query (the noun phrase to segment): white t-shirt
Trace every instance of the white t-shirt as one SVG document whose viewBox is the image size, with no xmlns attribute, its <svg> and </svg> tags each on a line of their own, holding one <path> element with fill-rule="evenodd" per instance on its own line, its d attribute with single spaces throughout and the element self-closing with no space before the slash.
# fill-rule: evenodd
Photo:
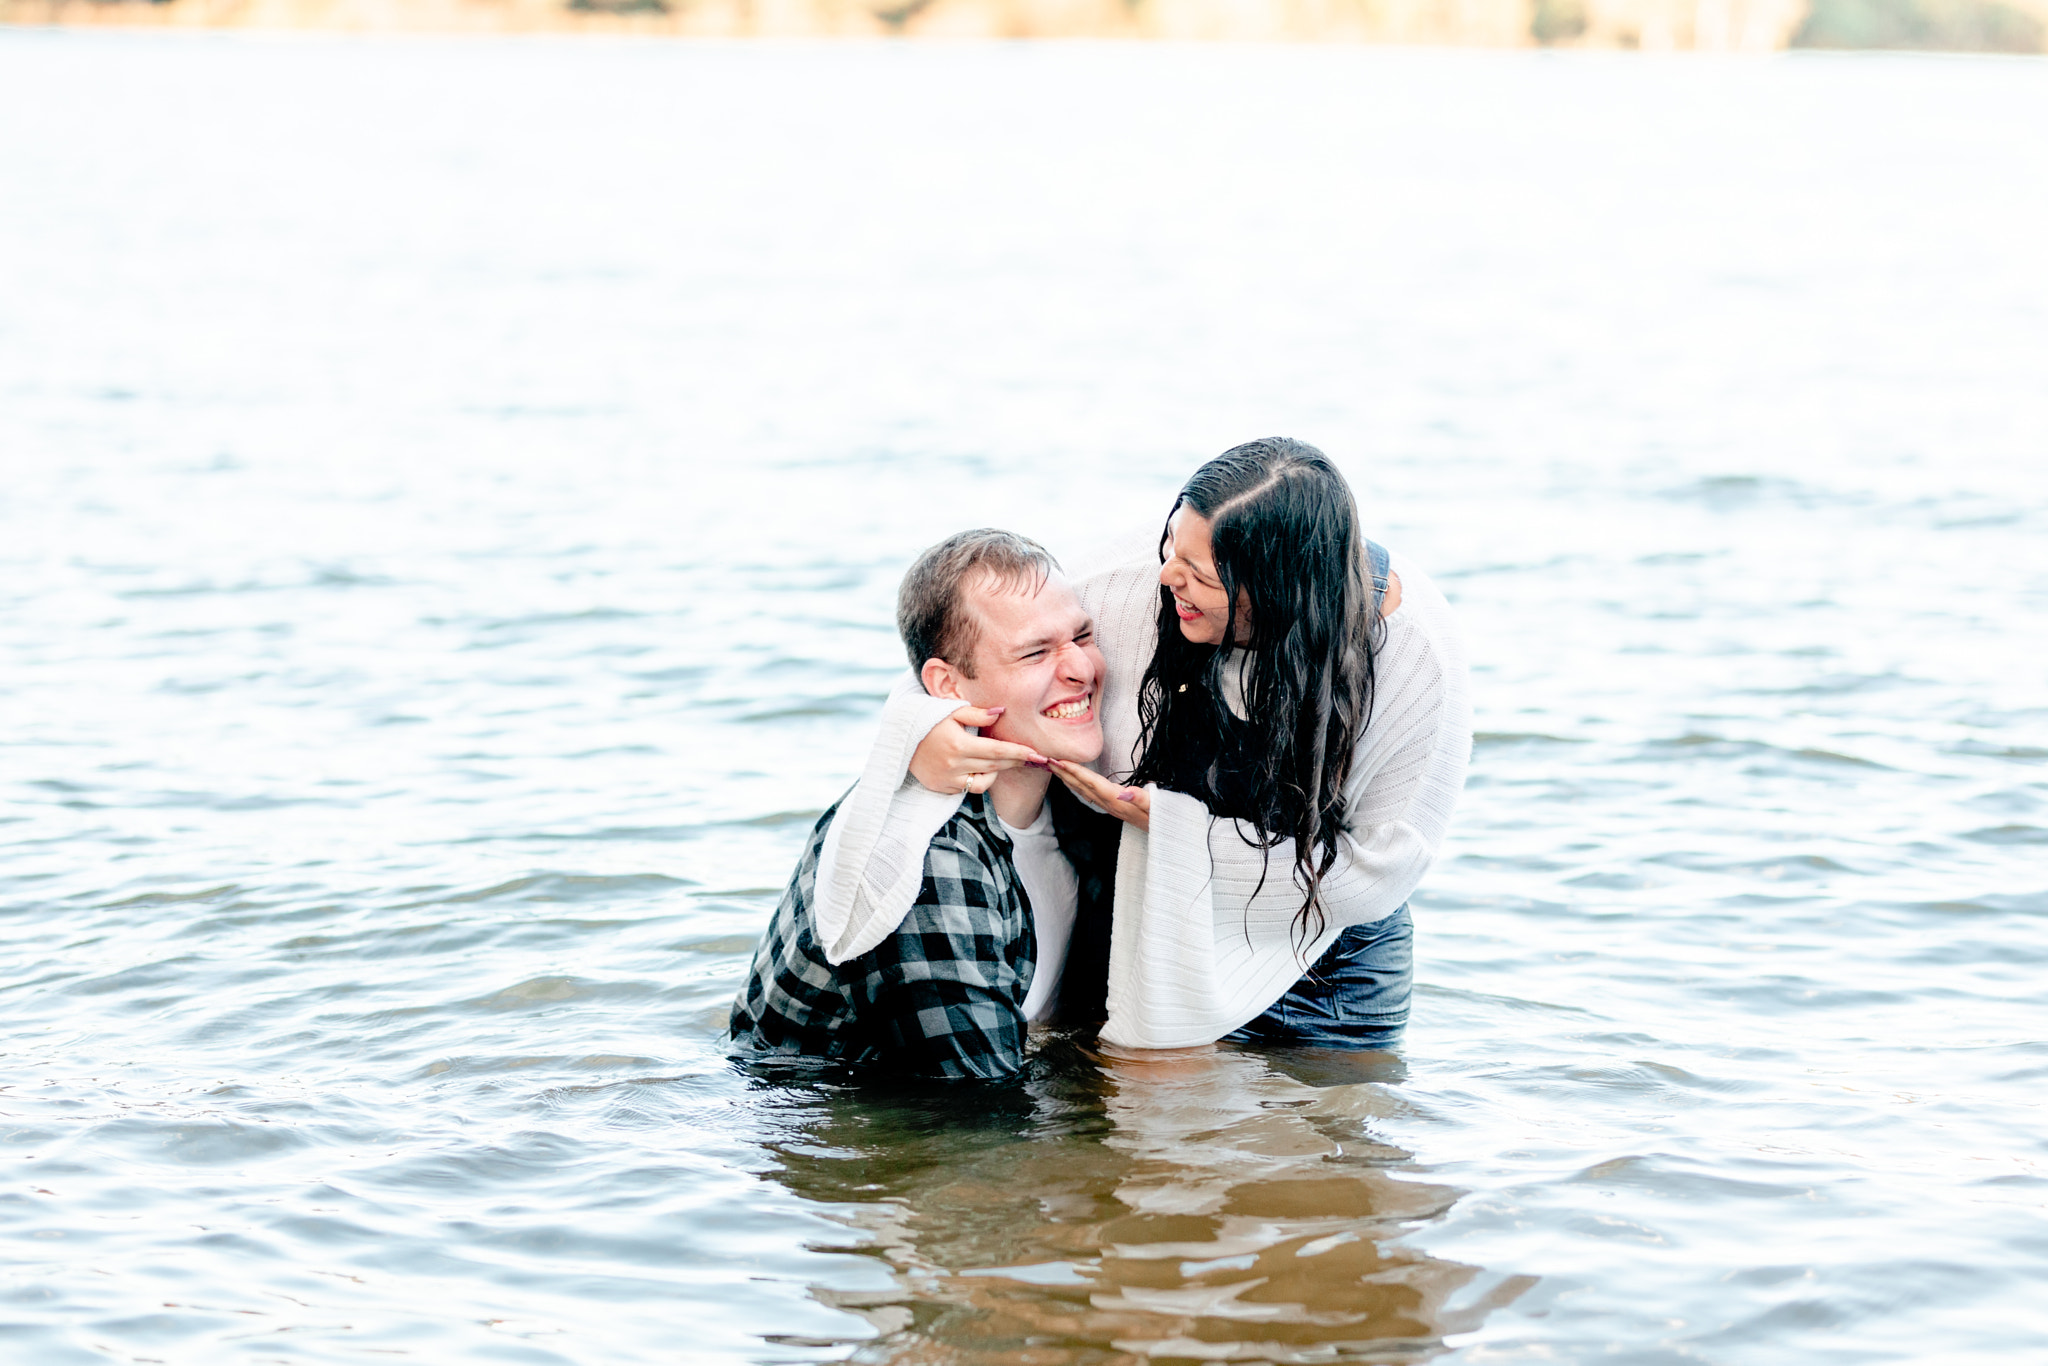
<svg viewBox="0 0 2048 1366">
<path fill-rule="evenodd" d="M 1078 904 L 1078 879 L 1073 867 L 1058 846 L 1047 801 L 1030 827 L 1020 829 L 998 819 L 1013 845 L 1013 861 L 1030 901 L 1037 944 L 1036 969 L 1022 1009 L 1028 1023 L 1043 1023 L 1051 1018 L 1057 1003 L 1058 991 Z"/>
</svg>

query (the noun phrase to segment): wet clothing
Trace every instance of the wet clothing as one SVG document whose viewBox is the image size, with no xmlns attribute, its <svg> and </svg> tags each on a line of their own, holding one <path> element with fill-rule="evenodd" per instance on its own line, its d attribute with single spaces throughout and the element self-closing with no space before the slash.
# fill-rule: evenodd
<svg viewBox="0 0 2048 1366">
<path fill-rule="evenodd" d="M 1232 1043 L 1281 1043 L 1331 1048 L 1386 1049 L 1400 1043 L 1409 1012 L 1413 966 L 1413 927 L 1407 905 L 1382 920 L 1347 928 L 1301 980 L 1261 1015 L 1224 1037 Z"/>
<path fill-rule="evenodd" d="M 1472 740 L 1468 666 L 1454 611 L 1419 565 L 1368 545 L 1374 587 L 1398 574 L 1402 601 L 1383 617 L 1370 721 L 1352 753 L 1335 859 L 1319 887 L 1325 929 L 1304 944 L 1295 922 L 1300 906 L 1292 838 L 1245 841 L 1241 826 L 1165 780 L 1151 785 L 1150 829 L 1123 826 L 1113 875 L 1115 913 L 1108 956 L 1103 1041 L 1128 1048 L 1175 1048 L 1212 1042 L 1251 1025 L 1297 989 L 1311 989 L 1320 967 L 1350 929 L 1385 923 L 1411 899 L 1443 844 L 1469 761 Z M 958 803 L 958 796 L 928 792 L 906 775 L 916 745 L 954 706 L 926 695 L 908 673 L 892 694 L 864 775 L 846 801 L 844 827 L 823 854 L 820 923 L 845 926 L 845 942 L 865 949 L 896 925 L 916 890 L 917 855 Z M 1075 580 L 1108 663 L 1098 702 L 1105 743 L 1098 769 L 1114 781 L 1129 782 L 1143 744 L 1139 690 L 1157 646 L 1163 614 L 1155 534 L 1144 547 Z M 1256 807 L 1256 773 L 1253 788 L 1221 803 Z M 1226 660 L 1224 687 L 1236 682 Z"/>
<path fill-rule="evenodd" d="M 1013 860 L 1011 844 L 986 795 L 971 795 L 939 830 L 925 852 L 922 885 L 914 905 L 898 927 L 869 950 L 834 966 L 818 944 L 811 913 L 819 854 L 838 805 L 819 819 L 755 956 L 748 981 L 735 1004 L 730 1027 L 736 1055 L 796 1056 L 872 1067 L 893 1077 L 951 1081 L 1000 1079 L 1023 1066 L 1026 1025 L 1023 1007 L 1038 967 L 1038 946 L 1029 897 Z M 1077 911 L 1072 940 L 1083 952 L 1082 970 L 1062 982 L 1079 992 L 1073 1003 L 1085 1013 L 1090 984 L 1099 998 L 1103 971 L 1085 962 L 1098 940 L 1106 961 L 1106 931 L 1089 923 L 1108 914 L 1108 884 L 1078 873 Z M 1059 802 L 1049 794 L 1063 850 L 1093 848 L 1074 813 L 1086 814 L 1076 801 Z"/>
<path fill-rule="evenodd" d="M 1336 1048 L 1387 1048 L 1397 1044 L 1406 1024 L 1412 987 L 1412 923 L 1406 903 L 1384 919 L 1346 928 L 1295 985 L 1257 1017 L 1223 1038 L 1234 1043 L 1283 1043 Z M 1234 650 L 1224 663 L 1220 725 L 1211 733 L 1187 730 L 1170 775 L 1161 785 L 1175 791 L 1211 790 L 1215 797 L 1208 804 L 1211 815 L 1245 823 L 1246 832 L 1255 831 L 1267 785 L 1257 774 L 1242 688 L 1245 653 Z M 1376 614 L 1388 584 L 1389 556 L 1382 546 L 1366 541 Z M 1291 878 L 1292 865 L 1274 872 Z"/>
</svg>

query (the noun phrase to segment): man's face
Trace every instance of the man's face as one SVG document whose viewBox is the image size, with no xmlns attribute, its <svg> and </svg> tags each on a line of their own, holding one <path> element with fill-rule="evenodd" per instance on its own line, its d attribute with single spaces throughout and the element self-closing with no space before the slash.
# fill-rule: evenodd
<svg viewBox="0 0 2048 1366">
<path fill-rule="evenodd" d="M 984 582 L 962 586 L 966 607 L 979 615 L 982 629 L 975 653 L 976 676 L 970 679 L 953 671 L 952 683 L 961 698 L 978 706 L 1007 708 L 997 724 L 983 733 L 997 739 L 1030 746 L 1048 757 L 1086 764 L 1099 756 L 1103 741 L 1097 705 L 1106 665 L 1094 638 L 1092 622 L 1067 581 L 1054 574 L 1035 592 Z"/>
</svg>

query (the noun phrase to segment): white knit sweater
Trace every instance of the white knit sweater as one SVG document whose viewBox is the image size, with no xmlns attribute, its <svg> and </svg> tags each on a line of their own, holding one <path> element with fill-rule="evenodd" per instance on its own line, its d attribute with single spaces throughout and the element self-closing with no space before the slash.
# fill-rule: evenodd
<svg viewBox="0 0 2048 1366">
<path fill-rule="evenodd" d="M 1471 727 L 1466 658 L 1449 606 L 1427 577 L 1397 554 L 1392 565 L 1401 585 L 1401 605 L 1387 617 L 1370 724 L 1355 753 L 1346 792 L 1348 820 L 1338 859 L 1321 886 L 1326 931 L 1296 951 L 1291 930 L 1301 897 L 1293 881 L 1293 842 L 1264 851 L 1246 844 L 1231 820 L 1216 820 L 1196 798 L 1153 787 L 1149 833 L 1127 825 L 1120 845 L 1104 1041 L 1121 1046 L 1159 1048 L 1208 1044 L 1256 1017 L 1288 990 L 1346 927 L 1381 920 L 1409 899 L 1441 845 L 1470 760 Z M 960 796 L 932 793 L 908 776 L 908 760 L 923 737 L 959 704 L 927 696 L 908 675 L 886 705 L 880 735 L 861 779 L 842 804 L 822 850 L 814 909 L 819 942 L 834 963 L 864 952 L 893 932 L 916 900 L 928 841 L 960 805 Z M 1137 689 L 1157 641 L 1156 561 L 1148 557 L 1089 575 L 1075 584 L 1109 665 L 1099 704 L 1106 742 L 1098 768 L 1120 780 L 1135 767 L 1139 735 Z"/>
</svg>

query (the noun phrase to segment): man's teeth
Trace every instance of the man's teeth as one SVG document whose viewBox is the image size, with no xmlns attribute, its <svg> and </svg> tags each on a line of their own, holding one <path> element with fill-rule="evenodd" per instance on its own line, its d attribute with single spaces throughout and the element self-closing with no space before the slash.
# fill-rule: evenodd
<svg viewBox="0 0 2048 1366">
<path fill-rule="evenodd" d="M 1084 698 L 1060 704 L 1043 710 L 1041 714 L 1048 718 L 1058 720 L 1073 719 L 1086 714 L 1089 708 L 1090 698 Z"/>
</svg>

